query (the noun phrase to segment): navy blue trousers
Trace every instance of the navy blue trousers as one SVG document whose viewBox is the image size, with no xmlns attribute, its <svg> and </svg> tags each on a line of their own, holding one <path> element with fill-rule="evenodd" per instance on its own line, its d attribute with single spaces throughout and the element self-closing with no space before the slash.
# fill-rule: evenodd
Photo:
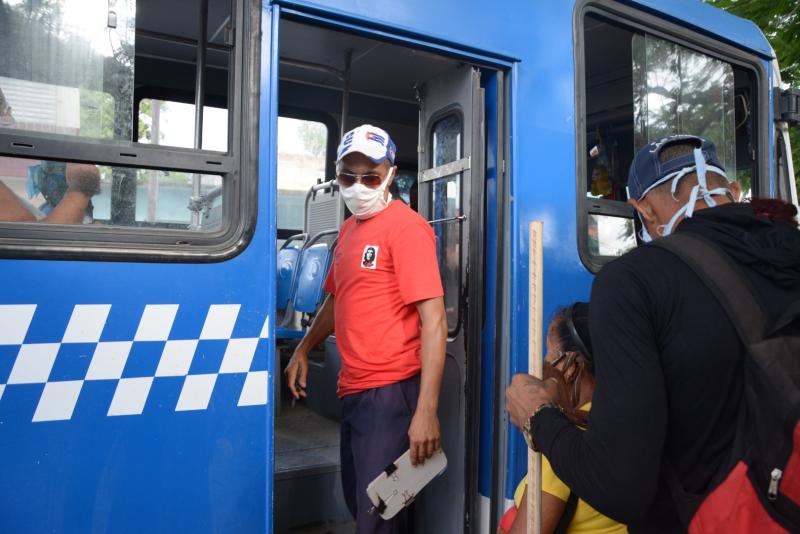
<svg viewBox="0 0 800 534">
<path fill-rule="evenodd" d="M 387 522 L 375 511 L 368 513 L 373 506 L 366 493 L 366 486 L 390 464 L 409 448 L 407 432 L 416 407 L 420 383 L 420 374 L 413 377 L 397 383 L 345 396 L 342 401 L 341 440 L 340 446 L 342 483 L 345 500 L 349 509 L 356 521 L 356 534 L 404 534 L 412 530 L 406 509 Z"/>
</svg>

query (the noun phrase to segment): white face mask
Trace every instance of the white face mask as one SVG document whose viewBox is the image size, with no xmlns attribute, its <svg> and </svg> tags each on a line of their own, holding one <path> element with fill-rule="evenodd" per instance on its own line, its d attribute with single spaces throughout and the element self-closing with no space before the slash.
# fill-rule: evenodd
<svg viewBox="0 0 800 534">
<path fill-rule="evenodd" d="M 355 183 L 351 186 L 347 188 L 340 186 L 340 193 L 348 209 L 356 216 L 363 219 L 372 217 L 384 210 L 388 205 L 391 200 L 391 194 L 387 200 L 385 193 L 388 184 L 394 172 L 394 168 L 391 168 L 388 174 L 379 187 L 371 189 L 360 183 Z"/>
</svg>

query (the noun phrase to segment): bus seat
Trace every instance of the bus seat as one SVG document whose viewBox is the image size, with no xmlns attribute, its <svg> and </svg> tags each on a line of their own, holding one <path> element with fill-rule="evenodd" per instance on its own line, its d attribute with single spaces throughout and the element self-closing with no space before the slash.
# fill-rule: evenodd
<svg viewBox="0 0 800 534">
<path fill-rule="evenodd" d="M 306 313 L 314 313 L 322 297 L 322 286 L 327 273 L 330 262 L 330 249 L 326 243 L 317 243 L 305 249 L 303 261 L 299 267 L 294 304 L 295 311 Z"/>
<path fill-rule="evenodd" d="M 307 236 L 306 234 L 298 234 L 290 237 L 286 240 L 278 252 L 277 263 L 276 292 L 277 296 L 276 309 L 281 312 L 287 309 L 290 300 L 293 284 L 297 270 L 299 257 Z"/>
<path fill-rule="evenodd" d="M 300 252 L 297 269 L 289 301 L 294 312 L 310 315 L 314 315 L 324 296 L 323 284 L 332 260 L 332 252 L 338 230 L 329 230 L 318 234 L 311 238 Z M 288 327 L 285 320 L 276 330 L 276 339 L 301 339 L 304 334 L 304 328 L 299 330 Z M 303 328 L 311 323 L 304 321 Z"/>
</svg>

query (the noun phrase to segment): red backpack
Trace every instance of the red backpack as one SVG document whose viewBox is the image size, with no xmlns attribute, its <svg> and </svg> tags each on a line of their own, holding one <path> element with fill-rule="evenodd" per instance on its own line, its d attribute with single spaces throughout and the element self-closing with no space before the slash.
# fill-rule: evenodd
<svg viewBox="0 0 800 534">
<path fill-rule="evenodd" d="M 800 300 L 796 301 L 775 324 L 768 324 L 759 299 L 733 260 L 709 240 L 685 233 L 670 236 L 652 243 L 673 253 L 689 265 L 716 297 L 729 316 L 747 350 L 744 372 L 744 395 L 731 454 L 715 476 L 708 493 L 701 495 L 690 494 L 683 489 L 672 468 L 665 465 L 664 474 L 680 515 L 690 534 L 773 533 L 800 532 L 800 338 L 795 320 L 800 317 Z"/>
</svg>

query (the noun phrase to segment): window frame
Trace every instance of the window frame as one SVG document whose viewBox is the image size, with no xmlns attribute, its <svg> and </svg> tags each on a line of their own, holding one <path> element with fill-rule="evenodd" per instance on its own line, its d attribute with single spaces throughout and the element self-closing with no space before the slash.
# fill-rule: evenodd
<svg viewBox="0 0 800 534">
<path fill-rule="evenodd" d="M 226 184 L 224 206 L 227 216 L 220 231 L 207 233 L 151 227 L 35 224 L 0 221 L 0 258 L 76 259 L 93 261 L 182 262 L 217 262 L 232 258 L 244 250 L 252 238 L 256 221 L 258 174 L 257 142 L 259 95 L 260 49 L 260 2 L 256 0 L 239 0 L 234 3 L 235 28 L 235 46 L 229 74 L 229 143 L 227 153 L 138 143 L 133 141 L 109 141 L 19 130 L 0 129 L 0 156 L 88 163 L 101 165 L 219 175 Z M 141 95 L 135 93 L 133 109 L 137 111 Z"/>
<path fill-rule="evenodd" d="M 727 62 L 733 66 L 751 71 L 754 81 L 755 98 L 752 107 L 754 126 L 757 130 L 754 137 L 757 153 L 754 176 L 754 195 L 769 195 L 769 160 L 758 156 L 769 152 L 769 100 L 768 75 L 758 55 L 735 47 L 724 42 L 719 38 L 707 36 L 636 8 L 622 5 L 610 0 L 579 0 L 573 12 L 573 23 L 575 79 L 576 175 L 576 202 L 577 244 L 580 260 L 590 272 L 597 273 L 612 257 L 601 257 L 590 254 L 588 248 L 588 213 L 614 216 L 633 217 L 633 208 L 619 201 L 588 198 L 585 194 L 587 184 L 586 109 L 584 21 L 587 15 L 594 14 L 632 30 L 646 33 L 677 44 L 699 53 Z"/>
<path fill-rule="evenodd" d="M 428 128 L 426 144 L 428 151 L 428 168 L 436 167 L 433 160 L 434 149 L 433 144 L 434 140 L 433 136 L 436 125 L 452 115 L 458 118 L 461 128 L 459 153 L 463 159 L 465 150 L 464 140 L 465 136 L 465 113 L 459 104 L 455 103 L 445 107 L 434 114 L 428 119 Z M 458 274 L 458 289 L 456 297 L 457 306 L 454 329 L 447 321 L 448 338 L 455 338 L 461 330 L 463 302 L 463 287 L 465 275 L 464 257 L 463 252 L 464 236 L 463 221 L 448 221 L 437 224 L 458 224 L 459 230 L 458 234 L 459 254 L 457 270 Z M 459 181 L 458 185 L 459 203 L 460 209 L 458 215 L 462 215 L 465 210 L 464 205 L 463 189 L 464 171 L 455 173 L 424 182 L 428 190 L 427 206 L 425 206 L 425 213 L 434 221 L 432 212 L 433 204 L 433 183 L 437 180 L 450 178 L 452 176 L 457 176 Z M 439 267 L 441 272 L 445 266 L 446 258 Z M 446 291 L 445 281 L 442 279 L 443 290 Z"/>
<path fill-rule="evenodd" d="M 330 180 L 334 179 L 336 161 L 334 157 L 338 143 L 338 125 L 335 119 L 329 114 L 324 112 L 290 106 L 279 106 L 278 117 L 321 123 L 327 128 L 327 134 L 325 160 L 325 176 Z M 277 239 L 287 239 L 292 236 L 303 232 L 305 229 L 295 230 L 278 227 L 277 216 L 276 214 L 276 223 Z M 276 211 L 277 209 L 277 188 L 276 190 Z M 277 165 L 277 156 L 275 165 Z M 277 137 L 275 141 L 277 144 Z"/>
</svg>

